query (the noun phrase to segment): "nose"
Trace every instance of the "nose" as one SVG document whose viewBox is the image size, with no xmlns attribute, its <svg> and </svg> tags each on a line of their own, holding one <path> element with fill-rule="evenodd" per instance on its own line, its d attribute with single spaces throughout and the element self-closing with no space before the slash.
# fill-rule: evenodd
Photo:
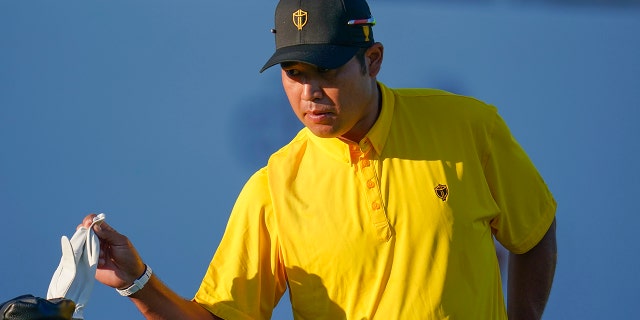
<svg viewBox="0 0 640 320">
<path fill-rule="evenodd" d="M 314 101 L 322 98 L 323 96 L 322 90 L 319 84 L 315 81 L 305 81 L 303 84 L 302 99 L 306 101 Z"/>
</svg>

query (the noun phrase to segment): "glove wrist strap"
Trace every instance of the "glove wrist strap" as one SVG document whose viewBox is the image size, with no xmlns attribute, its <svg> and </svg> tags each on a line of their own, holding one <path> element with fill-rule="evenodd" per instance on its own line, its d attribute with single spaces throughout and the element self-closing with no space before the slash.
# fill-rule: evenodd
<svg viewBox="0 0 640 320">
<path fill-rule="evenodd" d="M 124 289 L 116 289 L 116 290 L 120 295 L 125 296 L 129 296 L 135 293 L 140 290 L 144 287 L 151 277 L 152 273 L 152 268 L 145 264 L 145 271 L 142 276 L 134 281 L 132 285 Z"/>
</svg>

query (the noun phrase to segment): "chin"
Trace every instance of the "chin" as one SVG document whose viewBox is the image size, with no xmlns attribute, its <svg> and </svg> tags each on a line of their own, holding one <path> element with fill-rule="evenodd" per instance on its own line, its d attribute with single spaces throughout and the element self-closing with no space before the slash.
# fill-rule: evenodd
<svg viewBox="0 0 640 320">
<path fill-rule="evenodd" d="M 318 128 L 308 127 L 311 132 L 315 135 L 321 138 L 335 138 L 340 136 L 340 134 L 332 130 L 326 130 L 326 128 L 322 128 L 320 129 Z"/>
</svg>

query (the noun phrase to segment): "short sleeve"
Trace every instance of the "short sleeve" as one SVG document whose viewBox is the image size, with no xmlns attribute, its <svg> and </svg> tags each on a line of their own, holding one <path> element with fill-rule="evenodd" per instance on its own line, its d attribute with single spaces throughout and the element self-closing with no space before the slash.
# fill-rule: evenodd
<svg viewBox="0 0 640 320">
<path fill-rule="evenodd" d="M 253 175 L 246 183 L 236 201 L 220 244 L 209 266 L 201 285 L 194 298 L 195 301 L 217 316 L 227 319 L 269 319 L 275 306 L 286 290 L 286 283 L 275 225 L 272 220 L 273 215 L 266 172 L 264 168 Z"/>
<path fill-rule="evenodd" d="M 526 153 L 513 136 L 502 118 L 496 113 L 492 129 L 489 134 L 488 152 L 486 154 L 484 168 L 487 181 L 493 197 L 500 209 L 500 213 L 491 222 L 492 229 L 498 241 L 510 251 L 516 253 L 525 253 L 535 246 L 542 238 L 555 218 L 556 203 L 545 182 Z"/>
</svg>

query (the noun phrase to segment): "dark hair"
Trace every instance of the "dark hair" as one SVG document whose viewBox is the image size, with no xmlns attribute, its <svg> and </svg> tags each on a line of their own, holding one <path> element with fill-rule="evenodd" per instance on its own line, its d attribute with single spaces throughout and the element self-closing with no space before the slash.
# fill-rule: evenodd
<svg viewBox="0 0 640 320">
<path fill-rule="evenodd" d="M 361 48 L 356 52 L 355 56 L 358 61 L 360 64 L 361 68 L 361 72 L 364 74 L 366 74 L 368 70 L 367 69 L 365 55 L 366 51 L 371 47 L 369 46 L 370 47 L 365 47 Z"/>
</svg>

